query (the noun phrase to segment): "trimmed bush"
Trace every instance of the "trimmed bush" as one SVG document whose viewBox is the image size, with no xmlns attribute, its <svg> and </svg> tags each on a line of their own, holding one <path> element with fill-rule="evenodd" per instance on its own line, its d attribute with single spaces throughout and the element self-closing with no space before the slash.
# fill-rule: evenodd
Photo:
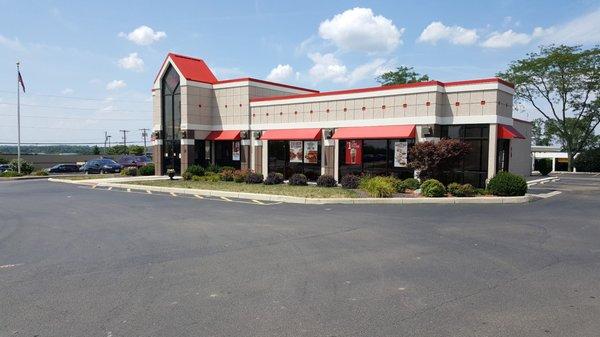
<svg viewBox="0 0 600 337">
<path fill-rule="evenodd" d="M 421 193 L 423 196 L 430 197 L 444 197 L 446 194 L 446 190 L 443 184 L 439 181 L 435 179 L 431 179 L 427 180 L 421 184 Z"/>
<path fill-rule="evenodd" d="M 21 168 L 21 173 L 25 175 L 31 174 L 34 170 L 34 167 L 28 162 L 22 159 L 21 160 L 20 164 Z M 18 171 L 18 159 L 14 159 L 10 161 L 9 166 L 9 171 L 19 172 Z"/>
<path fill-rule="evenodd" d="M 221 171 L 221 167 L 219 165 L 215 164 L 211 164 L 207 166 L 205 170 L 207 172 L 219 173 Z"/>
<path fill-rule="evenodd" d="M 344 176 L 343 176 L 340 182 L 342 186 L 342 188 L 349 189 L 355 189 L 359 187 L 360 181 L 360 177 L 357 176 L 352 174 L 348 174 Z"/>
<path fill-rule="evenodd" d="M 211 172 L 207 172 L 202 176 L 193 176 L 192 179 L 194 181 L 213 182 L 217 182 L 221 181 L 221 178 L 219 174 L 217 173 Z"/>
<path fill-rule="evenodd" d="M 547 176 L 552 170 L 552 159 L 551 159 L 545 158 L 547 159 L 541 159 L 539 163 L 538 164 L 539 171 L 542 176 Z"/>
<path fill-rule="evenodd" d="M 393 176 L 386 176 L 382 178 L 384 178 L 391 184 L 396 192 L 403 193 L 405 189 L 403 185 L 402 184 L 402 180 L 399 179 Z"/>
<path fill-rule="evenodd" d="M 451 194 L 456 197 L 471 197 L 477 194 L 476 190 L 472 185 L 468 184 L 451 183 L 447 187 L 447 191 Z"/>
<path fill-rule="evenodd" d="M 290 178 L 288 182 L 289 185 L 296 186 L 306 186 L 307 184 L 307 177 L 303 174 L 293 174 Z"/>
<path fill-rule="evenodd" d="M 335 187 L 337 186 L 337 182 L 332 175 L 321 175 L 317 180 L 317 186 L 324 187 Z"/>
<path fill-rule="evenodd" d="M 221 172 L 225 170 L 229 170 L 233 171 L 237 169 L 236 168 L 229 166 L 222 166 L 221 168 L 220 166 L 219 172 Z"/>
<path fill-rule="evenodd" d="M 238 183 L 242 183 L 245 182 L 246 179 L 249 172 L 247 172 L 249 171 L 244 169 L 242 170 L 235 170 L 233 173 L 233 178 L 234 182 Z"/>
<path fill-rule="evenodd" d="M 266 185 L 273 185 L 282 184 L 284 180 L 284 178 L 283 174 L 275 172 L 270 172 L 265 179 L 263 183 Z"/>
<path fill-rule="evenodd" d="M 487 190 L 493 194 L 497 196 L 522 196 L 526 194 L 528 188 L 525 179 L 520 176 L 513 174 L 509 172 L 500 172 L 490 180 L 487 186 Z"/>
<path fill-rule="evenodd" d="M 205 170 L 202 166 L 198 165 L 192 165 L 188 166 L 185 172 L 191 174 L 191 176 L 202 176 L 205 174 Z"/>
<path fill-rule="evenodd" d="M 360 187 L 368 193 L 371 197 L 382 198 L 392 197 L 395 192 L 396 194 L 396 189 L 394 185 L 392 180 L 388 177 L 384 177 L 376 176 L 378 177 L 366 178 L 361 180 Z"/>
<path fill-rule="evenodd" d="M 263 182 L 263 176 L 264 175 L 252 172 L 248 174 L 245 181 L 248 184 L 259 184 Z"/>
<path fill-rule="evenodd" d="M 234 179 L 234 169 L 226 168 L 225 168 L 219 173 L 221 181 L 233 181 Z"/>
<path fill-rule="evenodd" d="M 151 176 L 155 174 L 155 168 L 154 164 L 150 163 L 151 164 L 148 164 L 139 168 L 138 171 L 139 175 L 144 176 Z"/>
<path fill-rule="evenodd" d="M 120 174 L 123 176 L 137 176 L 138 174 L 138 169 L 135 167 L 126 167 L 125 169 L 124 167 Z"/>
<path fill-rule="evenodd" d="M 402 183 L 406 189 L 415 190 L 419 189 L 421 185 L 421 183 L 418 179 L 412 178 L 408 178 L 402 181 Z"/>
<path fill-rule="evenodd" d="M 192 180 L 194 176 L 195 177 L 199 177 L 200 176 L 195 176 L 190 173 L 190 172 L 187 171 L 182 174 L 182 179 L 186 181 Z"/>
<path fill-rule="evenodd" d="M 0 173 L 0 177 L 19 177 L 24 175 L 19 173 L 15 171 L 9 171 L 11 170 Z"/>
</svg>

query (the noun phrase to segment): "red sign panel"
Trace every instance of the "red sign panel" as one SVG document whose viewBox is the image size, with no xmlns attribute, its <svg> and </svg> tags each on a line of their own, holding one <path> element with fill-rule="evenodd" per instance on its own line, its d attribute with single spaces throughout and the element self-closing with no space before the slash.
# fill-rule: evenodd
<svg viewBox="0 0 600 337">
<path fill-rule="evenodd" d="M 362 140 L 346 140 L 345 157 L 345 165 L 358 165 L 362 164 Z"/>
</svg>

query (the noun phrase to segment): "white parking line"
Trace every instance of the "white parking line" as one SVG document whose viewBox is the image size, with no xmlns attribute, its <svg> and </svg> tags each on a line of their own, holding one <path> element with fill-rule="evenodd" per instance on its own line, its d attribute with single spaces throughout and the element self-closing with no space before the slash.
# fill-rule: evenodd
<svg viewBox="0 0 600 337">
<path fill-rule="evenodd" d="M 5 265 L 0 265 L 0 269 L 3 269 L 15 267 L 20 265 L 22 264 L 7 264 Z"/>
<path fill-rule="evenodd" d="M 93 189 L 94 189 L 99 185 L 95 184 L 97 185 L 93 185 L 92 188 Z"/>
<path fill-rule="evenodd" d="M 170 192 L 170 196 L 171 195 L 175 197 L 177 197 L 177 194 L 173 193 L 175 192 Z"/>
<path fill-rule="evenodd" d="M 220 198 L 223 200 L 231 202 L 232 200 L 226 197 L 221 196 Z"/>
<path fill-rule="evenodd" d="M 195 197 L 200 199 L 204 199 L 204 197 L 200 195 L 194 195 Z"/>
<path fill-rule="evenodd" d="M 258 200 L 254 200 L 254 198 L 252 201 L 258 204 L 263 205 L 264 205 L 264 203 Z"/>
<path fill-rule="evenodd" d="M 108 189 L 109 191 L 113 189 L 113 187 L 109 187 Z"/>
<path fill-rule="evenodd" d="M 152 194 L 153 193 L 149 190 L 146 190 L 147 195 L 148 194 Z"/>
<path fill-rule="evenodd" d="M 127 192 L 131 192 L 131 189 L 129 188 L 127 188 Z"/>
</svg>

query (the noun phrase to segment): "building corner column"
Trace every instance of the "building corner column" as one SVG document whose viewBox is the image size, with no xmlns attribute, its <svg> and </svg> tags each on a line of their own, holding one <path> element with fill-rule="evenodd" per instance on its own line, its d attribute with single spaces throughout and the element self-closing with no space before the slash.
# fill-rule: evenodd
<svg viewBox="0 0 600 337">
<path fill-rule="evenodd" d="M 155 175 L 159 176 L 163 174 L 164 156 L 162 150 L 162 140 L 155 140 L 152 147 L 153 149 L 153 161 L 155 164 Z"/>
<path fill-rule="evenodd" d="M 193 130 L 186 130 L 182 132 L 181 147 L 181 173 L 185 172 L 189 166 L 194 164 L 196 159 L 194 132 Z"/>
<path fill-rule="evenodd" d="M 487 175 L 486 184 L 492 178 L 496 175 L 497 169 L 496 165 L 497 149 L 497 134 L 498 134 L 497 130 L 498 124 L 490 124 L 489 129 L 489 134 L 488 145 L 489 143 L 488 152 L 488 171 Z"/>
</svg>

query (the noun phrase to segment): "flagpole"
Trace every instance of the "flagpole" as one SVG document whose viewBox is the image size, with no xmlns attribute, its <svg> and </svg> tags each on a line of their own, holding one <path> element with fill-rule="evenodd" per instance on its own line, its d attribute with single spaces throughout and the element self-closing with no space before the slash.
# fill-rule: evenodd
<svg viewBox="0 0 600 337">
<path fill-rule="evenodd" d="M 20 175 L 21 171 L 21 151 L 20 146 L 21 142 L 20 131 L 20 85 L 19 81 L 20 81 L 19 77 L 20 71 L 19 66 L 20 68 L 20 63 L 18 62 L 16 63 L 17 67 L 17 125 L 18 129 L 17 133 L 18 137 L 17 146 L 17 162 L 18 172 Z"/>
</svg>

